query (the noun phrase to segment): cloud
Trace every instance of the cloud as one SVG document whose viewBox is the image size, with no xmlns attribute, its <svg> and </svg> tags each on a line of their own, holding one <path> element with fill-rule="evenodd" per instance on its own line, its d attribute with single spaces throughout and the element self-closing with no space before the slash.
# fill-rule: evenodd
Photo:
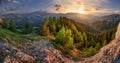
<svg viewBox="0 0 120 63">
<path fill-rule="evenodd" d="M 19 1 L 15 0 L 11 1 L 14 3 L 21 3 Z"/>
<path fill-rule="evenodd" d="M 58 10 L 55 12 L 63 13 L 76 12 L 78 12 L 82 9 L 84 9 L 84 11 L 89 12 L 99 12 L 99 13 L 105 10 L 106 11 L 107 12 L 106 10 L 110 10 L 108 9 L 104 10 L 106 9 L 103 7 L 110 2 L 108 1 L 110 0 L 61 0 L 63 1 L 59 0 L 53 0 L 52 4 L 56 4 L 55 5 L 57 4 L 57 6 L 54 6 L 57 8 L 54 10 Z"/>
<path fill-rule="evenodd" d="M 62 5 L 58 4 L 57 4 L 55 6 L 57 11 L 58 10 L 62 7 Z"/>
</svg>

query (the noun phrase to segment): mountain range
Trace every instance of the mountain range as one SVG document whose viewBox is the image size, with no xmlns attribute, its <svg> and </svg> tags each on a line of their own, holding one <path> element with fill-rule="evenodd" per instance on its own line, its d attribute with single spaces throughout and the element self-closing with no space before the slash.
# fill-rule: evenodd
<svg viewBox="0 0 120 63">
<path fill-rule="evenodd" d="M 93 28 L 99 31 L 102 30 L 107 30 L 111 29 L 116 28 L 120 21 L 120 15 L 118 14 L 114 14 L 106 16 L 99 17 L 101 18 L 96 19 L 96 21 L 91 24 Z"/>
<path fill-rule="evenodd" d="M 30 25 L 40 26 L 42 22 L 43 22 L 46 17 L 51 17 L 49 16 L 55 17 L 53 16 L 58 17 L 60 17 L 61 16 L 69 18 L 74 20 L 74 21 L 86 24 L 93 22 L 95 22 L 92 20 L 96 18 L 96 16 L 90 15 L 86 15 L 75 13 L 69 13 L 65 14 L 57 13 L 51 13 L 39 11 L 37 12 L 27 13 L 21 14 L 15 13 L 17 14 L 13 13 L 11 13 L 2 15 L 1 14 L 2 18 L 7 18 L 7 20 L 13 19 L 16 23 L 16 25 L 24 26 L 22 25 L 26 22 L 30 22 L 32 24 Z"/>
<path fill-rule="evenodd" d="M 98 31 L 101 31 L 114 28 L 117 27 L 117 26 L 120 21 L 120 16 L 119 14 L 115 14 L 104 16 L 96 16 L 88 14 L 89 15 L 74 13 L 69 13 L 65 14 L 57 13 L 50 13 L 41 11 L 37 11 L 37 12 L 28 13 L 20 14 L 16 13 L 12 13 L 1 15 L 2 18 L 6 18 L 8 21 L 12 19 L 13 19 L 18 27 L 19 29 L 19 27 L 23 27 L 26 22 L 30 22 L 28 23 L 32 26 L 38 27 L 41 26 L 43 22 L 46 17 L 52 17 L 50 16 L 54 17 L 54 16 L 58 18 L 59 17 L 61 16 L 66 17 L 73 20 L 74 21 L 84 24 L 87 26 L 92 26 L 90 27 Z"/>
</svg>

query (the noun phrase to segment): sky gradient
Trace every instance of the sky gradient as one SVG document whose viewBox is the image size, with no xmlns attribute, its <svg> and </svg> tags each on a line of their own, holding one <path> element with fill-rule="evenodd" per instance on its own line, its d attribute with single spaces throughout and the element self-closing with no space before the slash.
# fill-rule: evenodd
<svg viewBox="0 0 120 63">
<path fill-rule="evenodd" d="M 116 13 L 120 13 L 120 0 L 0 0 L 0 13 L 25 13 L 38 11 L 42 11 L 54 13 L 77 13 L 92 14 L 94 13 L 99 14 L 107 14 L 112 13 L 110 14 Z"/>
</svg>

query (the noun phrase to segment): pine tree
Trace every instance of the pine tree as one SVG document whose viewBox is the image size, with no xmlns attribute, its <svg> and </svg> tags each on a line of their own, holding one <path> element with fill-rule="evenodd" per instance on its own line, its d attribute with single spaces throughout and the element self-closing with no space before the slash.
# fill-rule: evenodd
<svg viewBox="0 0 120 63">
<path fill-rule="evenodd" d="M 4 22 L 3 23 L 4 20 L 0 18 L 0 24 L 1 26 Z"/>
<path fill-rule="evenodd" d="M 99 50 L 100 46 L 101 47 L 99 43 L 97 43 L 95 47 L 96 50 Z"/>
<path fill-rule="evenodd" d="M 64 41 L 65 37 L 65 27 L 62 27 L 60 31 L 57 33 L 55 41 L 56 41 L 56 44 L 64 45 L 65 43 L 65 39 Z"/>
<path fill-rule="evenodd" d="M 8 28 L 8 24 L 6 20 L 4 20 L 2 25 L 2 29 L 3 28 L 7 29 Z"/>
<path fill-rule="evenodd" d="M 14 21 L 12 19 L 9 23 L 9 28 L 7 28 L 13 32 L 17 31 L 16 30 L 16 27 Z"/>
<path fill-rule="evenodd" d="M 50 17 L 49 17 L 48 21 L 49 19 L 49 23 L 50 22 L 54 21 L 53 20 L 52 16 Z"/>
<path fill-rule="evenodd" d="M 23 31 L 23 33 L 27 34 L 31 32 L 32 30 L 32 29 L 29 24 L 28 22 L 26 23 L 25 23 Z"/>
<path fill-rule="evenodd" d="M 53 17 L 53 21 L 56 22 L 57 22 L 57 21 L 56 17 Z"/>
<path fill-rule="evenodd" d="M 65 28 L 65 27 L 61 27 L 63 28 L 58 32 L 55 40 L 56 42 L 56 44 L 60 45 L 66 48 L 73 48 L 74 47 L 73 42 L 74 44 L 74 40 L 72 35 L 71 30 Z"/>
<path fill-rule="evenodd" d="M 102 42 L 102 46 L 108 45 L 107 44 L 107 40 L 104 40 L 103 44 Z"/>
<path fill-rule="evenodd" d="M 92 38 L 90 42 L 90 45 L 95 46 L 96 43 L 94 39 Z"/>
<path fill-rule="evenodd" d="M 59 31 L 62 27 L 62 17 L 61 16 L 57 19 L 56 28 L 56 32 L 60 32 Z"/>
<path fill-rule="evenodd" d="M 56 23 L 54 22 L 53 21 L 52 26 L 51 30 L 52 28 L 52 32 L 55 36 L 56 34 Z"/>
<path fill-rule="evenodd" d="M 50 34 L 49 27 L 48 26 L 49 20 L 46 18 L 40 30 L 39 29 L 39 34 L 40 34 L 44 36 L 46 36 Z"/>
<path fill-rule="evenodd" d="M 93 56 L 96 52 L 94 48 L 93 47 L 92 45 L 88 50 L 87 56 Z"/>
<path fill-rule="evenodd" d="M 66 32 L 65 38 L 63 39 L 66 39 L 65 43 L 66 41 L 65 47 L 67 48 L 71 48 L 72 49 L 74 47 L 73 42 L 74 44 L 74 39 L 72 35 L 72 31 L 69 29 L 67 29 Z"/>
<path fill-rule="evenodd" d="M 85 32 L 83 32 L 83 39 L 84 41 L 82 42 L 89 42 L 87 40 L 87 36 Z"/>
<path fill-rule="evenodd" d="M 113 32 L 111 38 L 112 39 L 116 38 L 115 37 L 115 34 Z"/>
</svg>

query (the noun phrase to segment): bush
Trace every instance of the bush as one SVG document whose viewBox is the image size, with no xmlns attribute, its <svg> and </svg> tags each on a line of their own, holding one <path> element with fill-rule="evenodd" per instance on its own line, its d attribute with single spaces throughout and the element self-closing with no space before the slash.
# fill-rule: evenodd
<svg viewBox="0 0 120 63">
<path fill-rule="evenodd" d="M 92 47 L 88 48 L 88 50 L 86 54 L 87 57 L 92 56 L 96 53 L 95 49 L 91 46 Z"/>
</svg>

